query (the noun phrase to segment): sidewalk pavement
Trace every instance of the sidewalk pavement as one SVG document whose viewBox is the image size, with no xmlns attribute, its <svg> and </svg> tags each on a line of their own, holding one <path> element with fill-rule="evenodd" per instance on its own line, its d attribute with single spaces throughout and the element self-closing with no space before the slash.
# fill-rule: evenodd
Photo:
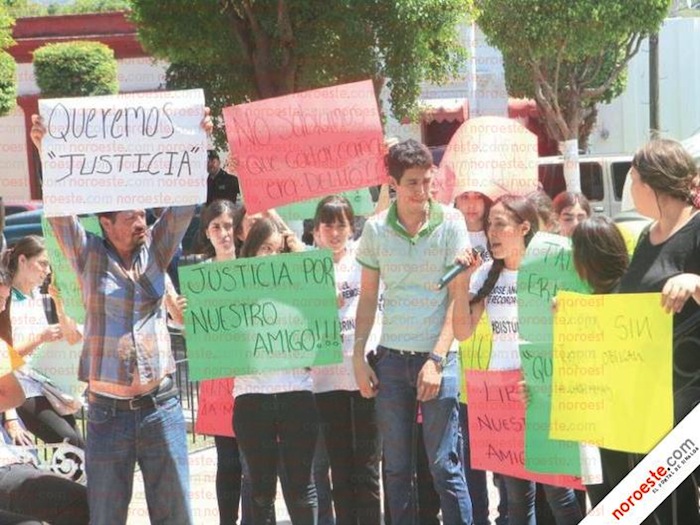
<svg viewBox="0 0 700 525">
<path fill-rule="evenodd" d="M 190 490 L 193 515 L 195 525 L 213 525 L 218 524 L 218 509 L 215 488 L 215 482 L 217 458 L 216 450 L 214 445 L 206 448 L 190 453 Z M 143 484 L 140 471 L 135 474 L 133 495 L 129 511 L 128 525 L 150 525 Z M 278 496 L 276 502 L 276 509 L 277 523 L 281 525 L 291 525 L 285 505 L 281 495 L 281 490 L 278 486 Z"/>
<path fill-rule="evenodd" d="M 217 458 L 215 446 L 211 446 L 190 453 L 190 472 L 191 498 L 194 521 L 194 525 L 215 525 L 218 521 L 218 509 L 215 488 L 215 482 Z M 136 471 L 134 483 L 134 490 L 129 512 L 129 517 L 127 525 L 150 525 L 142 480 L 140 471 Z M 276 506 L 277 525 L 292 525 L 282 496 L 281 489 L 278 484 Z M 489 491 L 490 517 L 492 524 L 497 516 L 498 493 L 493 484 L 492 477 L 489 472 L 487 482 Z"/>
</svg>

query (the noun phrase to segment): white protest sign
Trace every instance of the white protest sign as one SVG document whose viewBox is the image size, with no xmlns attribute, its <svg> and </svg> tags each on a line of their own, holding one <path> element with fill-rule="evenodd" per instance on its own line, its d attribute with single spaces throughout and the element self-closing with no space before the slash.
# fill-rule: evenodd
<svg viewBox="0 0 700 525">
<path fill-rule="evenodd" d="M 46 216 L 54 216 L 202 203 L 206 200 L 206 171 L 207 137 L 201 125 L 204 115 L 204 95 L 201 89 L 180 91 L 126 94 L 107 96 L 39 100 L 39 108 L 46 130 L 42 145 L 43 189 L 44 211 Z"/>
</svg>

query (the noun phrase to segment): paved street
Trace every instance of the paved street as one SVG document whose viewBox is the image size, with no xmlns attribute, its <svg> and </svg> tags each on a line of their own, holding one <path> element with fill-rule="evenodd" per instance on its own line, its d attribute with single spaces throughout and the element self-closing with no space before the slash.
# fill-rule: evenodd
<svg viewBox="0 0 700 525">
<path fill-rule="evenodd" d="M 191 492 L 195 525 L 213 525 L 218 522 L 218 513 L 215 490 L 216 454 L 216 449 L 212 446 L 190 454 Z M 140 473 L 136 474 L 134 493 L 130 509 L 128 525 L 149 525 L 148 513 Z M 290 525 L 289 517 L 282 496 L 281 490 L 278 486 L 276 506 L 277 523 L 281 525 Z M 489 497 L 491 505 L 490 513 L 492 522 L 495 516 L 498 497 L 489 474 Z"/>
</svg>

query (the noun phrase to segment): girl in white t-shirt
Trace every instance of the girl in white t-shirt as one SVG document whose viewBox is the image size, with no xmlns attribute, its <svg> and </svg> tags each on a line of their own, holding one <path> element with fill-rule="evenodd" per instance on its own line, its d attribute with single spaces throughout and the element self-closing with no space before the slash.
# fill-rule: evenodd
<svg viewBox="0 0 700 525">
<path fill-rule="evenodd" d="M 317 496 L 312 474 L 312 467 L 319 427 L 311 374 L 308 368 L 295 369 L 237 376 L 234 385 L 234 429 L 250 475 L 252 494 L 252 523 L 274 523 L 274 511 L 279 455 L 283 459 L 279 466 L 287 480 L 289 489 L 285 498 L 292 523 L 302 525 L 313 525 L 317 519 Z M 267 256 L 302 249 L 292 232 L 282 231 L 277 223 L 268 218 L 260 218 L 251 227 L 241 251 L 241 258 Z"/>
<path fill-rule="evenodd" d="M 380 445 L 373 399 L 362 398 L 354 376 L 352 358 L 354 343 L 356 309 L 359 302 L 361 267 L 355 258 L 355 245 L 351 240 L 353 234 L 354 214 L 350 202 L 342 196 L 329 196 L 320 201 L 314 219 L 314 239 L 318 247 L 331 250 L 333 254 L 336 286 L 339 300 L 339 313 L 343 346 L 343 364 L 317 367 L 312 370 L 316 400 L 331 468 L 335 514 L 338 524 L 378 524 L 381 520 L 379 478 Z M 376 320 L 366 348 L 371 351 L 378 342 L 378 324 Z"/>
<path fill-rule="evenodd" d="M 65 316 L 60 301 L 55 302 L 56 312 L 59 322 L 50 324 L 46 313 L 51 300 L 38 290 L 50 273 L 50 265 L 43 238 L 35 236 L 25 236 L 4 253 L 3 262 L 12 276 L 11 296 L 0 318 L 0 336 L 7 341 L 24 360 L 25 364 L 15 372 L 26 397 L 25 402 L 14 411 L 5 413 L 5 427 L 15 443 L 30 445 L 33 437 L 25 432 L 16 419 L 19 415 L 27 430 L 47 443 L 59 443 L 65 440 L 76 447 L 84 448 L 84 441 L 72 413 L 59 413 L 44 395 L 41 376 L 32 369 L 32 356 L 42 345 L 66 339 L 71 345 L 79 342 L 82 338 L 74 322 Z M 73 411 L 78 410 L 77 404 Z"/>
<path fill-rule="evenodd" d="M 506 195 L 496 200 L 490 210 L 487 232 L 493 260 L 483 264 L 480 257 L 463 262 L 472 263 L 450 286 L 454 297 L 453 324 L 456 339 L 461 340 L 469 338 L 485 310 L 493 330 L 493 344 L 489 370 L 512 370 L 520 368 L 517 296 L 517 274 L 527 246 L 538 229 L 538 217 L 536 208 L 524 197 Z M 535 482 L 503 475 L 507 492 L 509 525 L 535 525 Z M 583 517 L 572 489 L 544 485 L 545 492 L 558 525 L 574 525 L 579 523 Z M 467 285 L 469 290 L 468 298 L 466 293 Z"/>
<path fill-rule="evenodd" d="M 463 464 L 471 498 L 475 525 L 489 525 L 489 504 L 486 471 L 471 469 L 468 424 L 468 405 L 464 402 L 466 398 L 463 384 L 460 405 L 460 427 L 463 437 Z M 468 191 L 456 196 L 453 206 L 460 211 L 465 219 L 471 246 L 482 254 L 482 260 L 486 262 L 491 260 L 486 232 L 486 222 L 492 201 L 482 193 L 474 191 Z M 496 474 L 494 481 L 500 493 L 504 494 L 500 477 Z M 460 360 L 464 359 L 464 352 L 460 350 Z M 462 361 L 462 371 L 466 363 Z M 500 516 L 506 520 L 508 516 Z"/>
<path fill-rule="evenodd" d="M 460 211 L 464 216 L 472 248 L 476 249 L 483 253 L 482 258 L 486 263 L 491 258 L 489 252 L 486 231 L 486 222 L 492 202 L 489 198 L 480 192 L 468 191 L 457 196 L 454 203 L 454 207 Z"/>
</svg>

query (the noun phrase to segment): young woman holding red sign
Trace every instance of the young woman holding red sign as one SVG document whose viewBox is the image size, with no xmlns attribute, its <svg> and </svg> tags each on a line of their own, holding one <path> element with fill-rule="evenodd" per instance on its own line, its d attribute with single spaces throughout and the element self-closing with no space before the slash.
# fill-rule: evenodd
<svg viewBox="0 0 700 525">
<path fill-rule="evenodd" d="M 517 274 L 527 246 L 537 231 L 539 222 L 536 207 L 524 197 L 506 195 L 496 200 L 489 212 L 487 233 L 493 260 L 483 264 L 480 256 L 465 256 L 463 263 L 469 267 L 449 285 L 454 298 L 453 322 L 455 337 L 459 340 L 465 340 L 471 336 L 485 310 L 494 329 L 493 347 L 489 366 L 489 370 L 511 370 L 520 368 L 517 297 Z M 535 482 L 504 475 L 507 494 L 509 525 L 535 525 Z M 576 525 L 581 521 L 582 515 L 572 489 L 545 485 L 547 497 L 558 525 Z"/>
</svg>

